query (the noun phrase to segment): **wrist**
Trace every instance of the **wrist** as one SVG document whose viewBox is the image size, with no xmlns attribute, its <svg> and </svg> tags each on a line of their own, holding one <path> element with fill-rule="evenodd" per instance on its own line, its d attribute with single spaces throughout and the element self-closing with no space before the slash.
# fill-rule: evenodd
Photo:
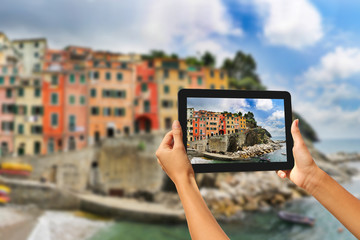
<svg viewBox="0 0 360 240">
<path fill-rule="evenodd" d="M 176 177 L 175 177 L 173 181 L 176 187 L 176 188 L 180 188 L 179 187 L 192 184 L 194 181 L 195 183 L 195 177 L 193 173 L 192 173 L 180 175 Z"/>
<path fill-rule="evenodd" d="M 305 183 L 303 188 L 309 193 L 312 195 L 314 195 L 319 187 L 324 178 L 327 174 L 321 169 L 317 166 L 316 167 L 313 172 L 309 175 L 311 176 L 306 183 Z"/>
</svg>

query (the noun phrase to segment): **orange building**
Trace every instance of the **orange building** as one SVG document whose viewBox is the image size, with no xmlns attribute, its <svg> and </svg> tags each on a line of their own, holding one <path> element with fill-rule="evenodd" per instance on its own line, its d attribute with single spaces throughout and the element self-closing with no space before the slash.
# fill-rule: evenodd
<svg viewBox="0 0 360 240">
<path fill-rule="evenodd" d="M 206 137 L 215 136 L 219 135 L 219 127 L 218 129 L 219 121 L 219 114 L 217 113 L 212 112 L 208 112 L 207 114 L 206 131 Z"/>
<path fill-rule="evenodd" d="M 134 102 L 135 108 L 135 133 L 144 132 L 149 132 L 153 130 L 159 130 L 158 107 L 158 93 L 157 84 L 155 81 L 155 70 L 152 61 L 144 61 L 136 64 L 136 73 L 135 96 Z"/>
<path fill-rule="evenodd" d="M 131 63 L 114 60 L 116 55 L 107 53 L 95 52 L 92 59 L 87 61 L 87 66 L 89 70 L 89 130 L 88 132 L 89 144 L 91 144 L 107 137 L 119 137 L 133 133 L 134 115 L 133 107 L 134 95 L 134 84 L 135 72 L 134 67 Z"/>
<path fill-rule="evenodd" d="M 187 72 L 188 78 L 188 87 L 194 89 L 202 89 L 206 88 L 206 84 L 204 70 L 193 67 L 189 67 Z"/>
<path fill-rule="evenodd" d="M 63 150 L 64 111 L 64 90 L 66 74 L 62 71 L 66 69 L 66 62 L 67 56 L 66 52 L 57 50 L 46 50 L 44 58 L 42 77 L 42 96 L 44 113 L 43 118 L 43 135 L 45 148 L 44 149 L 45 153 L 49 154 Z"/>
</svg>

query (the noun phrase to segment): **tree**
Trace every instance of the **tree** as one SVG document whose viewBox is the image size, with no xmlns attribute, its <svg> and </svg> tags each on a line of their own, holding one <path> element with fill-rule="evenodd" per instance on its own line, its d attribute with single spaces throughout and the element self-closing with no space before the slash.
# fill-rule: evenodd
<svg viewBox="0 0 360 240">
<path fill-rule="evenodd" d="M 238 113 L 239 116 L 242 116 L 242 112 L 240 110 Z"/>
<path fill-rule="evenodd" d="M 203 61 L 204 66 L 210 67 L 214 67 L 216 62 L 216 59 L 214 55 L 207 51 L 206 51 L 202 57 L 201 56 L 202 63 Z"/>
<path fill-rule="evenodd" d="M 266 90 L 265 86 L 262 85 L 260 80 L 256 72 L 256 62 L 250 54 L 246 54 L 241 51 L 238 51 L 235 56 L 233 60 L 229 59 L 228 58 L 224 60 L 222 68 L 226 71 L 229 77 L 230 88 L 248 90 Z"/>
<path fill-rule="evenodd" d="M 187 57 L 185 61 L 186 61 L 187 65 L 195 67 L 199 67 L 203 66 L 203 62 L 197 58 L 192 56 L 188 57 Z"/>
<path fill-rule="evenodd" d="M 299 119 L 299 126 L 301 133 L 303 136 L 305 138 L 313 142 L 315 142 L 319 141 L 319 139 L 316 132 L 315 131 L 308 122 L 297 113 L 295 112 L 293 112 L 293 119 Z"/>
<path fill-rule="evenodd" d="M 170 58 L 174 59 L 178 59 L 178 55 L 176 53 L 172 53 L 170 56 Z"/>
</svg>

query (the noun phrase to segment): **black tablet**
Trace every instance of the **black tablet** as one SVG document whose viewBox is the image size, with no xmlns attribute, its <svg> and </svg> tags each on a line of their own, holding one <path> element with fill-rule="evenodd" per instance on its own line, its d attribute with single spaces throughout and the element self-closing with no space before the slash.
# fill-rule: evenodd
<svg viewBox="0 0 360 240">
<path fill-rule="evenodd" d="M 291 98 L 290 93 L 283 91 L 251 91 L 227 90 L 181 89 L 178 93 L 178 100 L 179 120 L 183 130 L 183 140 L 190 160 L 195 172 L 223 172 L 246 171 L 282 170 L 291 169 L 294 163 L 292 152 L 293 142 L 290 130 L 292 121 Z"/>
</svg>

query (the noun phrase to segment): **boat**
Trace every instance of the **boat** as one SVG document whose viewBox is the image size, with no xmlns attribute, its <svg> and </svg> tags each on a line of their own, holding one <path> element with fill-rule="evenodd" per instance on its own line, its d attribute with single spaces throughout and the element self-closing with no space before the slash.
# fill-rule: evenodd
<svg viewBox="0 0 360 240">
<path fill-rule="evenodd" d="M 313 226 L 315 222 L 315 219 L 310 217 L 305 216 L 295 213 L 284 211 L 279 211 L 278 213 L 278 217 L 283 220 L 289 222 L 300 224 L 309 225 L 309 226 Z"/>
<path fill-rule="evenodd" d="M 4 203 L 2 204 L 7 203 L 10 201 L 10 198 L 6 196 L 0 196 L 0 203 Z"/>
<path fill-rule="evenodd" d="M 285 155 L 287 154 L 283 152 L 280 154 Z"/>
<path fill-rule="evenodd" d="M 11 190 L 9 189 L 11 188 L 6 187 L 8 186 L 0 185 L 0 192 L 5 194 L 9 194 Z"/>
<path fill-rule="evenodd" d="M 271 162 L 269 158 L 261 157 L 260 157 L 258 162 Z"/>
<path fill-rule="evenodd" d="M 9 162 L 5 162 L 1 163 L 1 169 L 5 170 L 9 170 L 24 171 L 32 172 L 32 170 L 33 170 L 31 165 L 23 163 Z"/>
</svg>

